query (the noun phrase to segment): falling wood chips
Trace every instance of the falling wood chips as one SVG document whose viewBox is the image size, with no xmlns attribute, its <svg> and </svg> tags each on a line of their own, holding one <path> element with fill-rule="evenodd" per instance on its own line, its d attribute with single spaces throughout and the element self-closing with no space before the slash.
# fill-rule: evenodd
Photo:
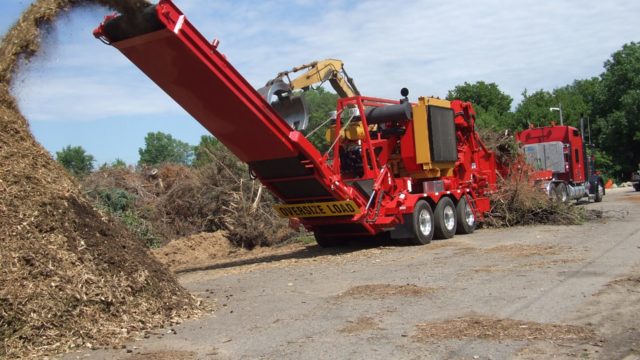
<svg viewBox="0 0 640 360">
<path fill-rule="evenodd" d="M 580 326 L 556 324 L 548 324 L 509 319 L 502 319 L 480 316 L 469 316 L 455 319 L 416 325 L 416 332 L 413 338 L 419 342 L 428 342 L 436 340 L 457 340 L 478 339 L 495 341 L 506 340 L 541 341 L 568 342 L 593 339 L 596 335 L 592 329 Z"/>
</svg>

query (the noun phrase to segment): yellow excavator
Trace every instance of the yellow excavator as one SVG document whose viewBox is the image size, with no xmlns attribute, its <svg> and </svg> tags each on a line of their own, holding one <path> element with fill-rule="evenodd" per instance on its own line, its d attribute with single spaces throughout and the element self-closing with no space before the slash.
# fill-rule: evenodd
<svg viewBox="0 0 640 360">
<path fill-rule="evenodd" d="M 312 85 L 321 85 L 328 81 L 332 87 L 341 98 L 346 98 L 360 95 L 358 90 L 353 80 L 346 72 L 342 61 L 334 59 L 326 59 L 297 66 L 290 70 L 281 72 L 258 91 L 285 120 L 296 130 L 304 130 L 308 124 L 309 115 L 307 103 L 304 99 L 303 92 L 309 90 Z M 305 72 L 293 78 L 292 75 L 304 70 Z"/>
<path fill-rule="evenodd" d="M 289 81 L 289 84 L 293 90 L 301 89 L 305 91 L 312 85 L 328 81 L 341 98 L 346 98 L 361 95 L 355 85 L 354 81 L 347 74 L 342 61 L 334 59 L 327 59 L 325 60 L 317 61 L 307 64 L 301 65 L 290 70 L 279 73 L 276 78 L 282 78 L 286 77 Z M 296 73 L 303 70 L 308 70 L 291 81 L 289 74 Z"/>
</svg>

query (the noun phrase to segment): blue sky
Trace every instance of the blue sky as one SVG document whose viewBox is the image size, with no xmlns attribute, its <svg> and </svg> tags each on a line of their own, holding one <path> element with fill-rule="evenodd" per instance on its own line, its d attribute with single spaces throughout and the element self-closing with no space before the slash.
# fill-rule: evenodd
<svg viewBox="0 0 640 360">
<path fill-rule="evenodd" d="M 398 1 L 376 0 L 351 1 L 323 0 L 228 1 L 174 0 L 207 38 L 221 40 L 220 49 L 237 69 L 257 88 L 278 72 L 303 63 L 326 58 L 341 58 L 363 95 L 397 98 L 401 87 L 409 87 L 413 99 L 421 95 L 445 96 L 448 90 L 461 83 L 480 81 L 495 82 L 518 103 L 523 90 L 553 89 L 579 79 L 600 75 L 603 62 L 626 42 L 640 41 L 640 27 L 636 25 L 640 12 L 640 2 L 585 0 L 560 1 L 520 0 Z M 13 85 L 13 90 L 37 140 L 53 153 L 68 145 L 81 145 L 101 163 L 120 158 L 130 163 L 136 163 L 146 134 L 152 131 L 166 132 L 193 145 L 207 132 L 130 63 L 115 49 L 104 45 L 92 37 L 91 32 L 110 10 L 90 5 L 67 13 L 53 27 L 45 38 L 43 52 L 22 68 Z M 31 2 L 23 0 L 1 0 L 0 30 L 3 34 Z"/>
</svg>

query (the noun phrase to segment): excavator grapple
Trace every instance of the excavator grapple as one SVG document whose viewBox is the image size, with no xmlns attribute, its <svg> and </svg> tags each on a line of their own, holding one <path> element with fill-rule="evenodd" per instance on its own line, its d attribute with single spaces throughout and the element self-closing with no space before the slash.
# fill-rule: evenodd
<svg viewBox="0 0 640 360">
<path fill-rule="evenodd" d="M 280 216 L 298 219 L 308 230 L 313 231 L 319 244 L 325 246 L 346 238 L 381 235 L 408 239 L 417 244 L 427 244 L 433 236 L 447 238 L 457 233 L 471 233 L 489 207 L 488 194 L 495 184 L 497 168 L 494 155 L 484 147 L 475 130 L 475 113 L 469 103 L 421 97 L 414 103 L 409 101 L 407 89 L 403 89 L 399 101 L 361 96 L 337 59 L 315 62 L 282 74 L 257 92 L 217 49 L 218 41 L 210 42 L 196 30 L 171 0 L 161 0 L 141 13 L 109 16 L 94 32 L 95 36 L 120 51 L 248 166 L 250 170 L 282 203 L 274 207 Z M 341 92 L 334 115 L 328 122 L 329 151 L 322 153 L 300 132 L 309 123 L 305 101 L 292 90 L 306 87 L 316 81 L 328 81 Z M 288 74 L 306 68 L 306 75 L 291 80 Z"/>
<path fill-rule="evenodd" d="M 302 94 L 294 94 L 291 85 L 279 78 L 277 78 L 267 83 L 263 88 L 258 89 L 258 92 L 284 120 L 295 130 L 306 130 L 309 120 L 309 112 L 307 102 Z"/>
</svg>

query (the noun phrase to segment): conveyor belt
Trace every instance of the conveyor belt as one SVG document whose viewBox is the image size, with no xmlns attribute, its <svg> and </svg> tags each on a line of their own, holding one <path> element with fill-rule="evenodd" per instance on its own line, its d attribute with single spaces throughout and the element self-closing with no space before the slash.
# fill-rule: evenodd
<svg viewBox="0 0 640 360">
<path fill-rule="evenodd" d="M 253 173 L 277 195 L 287 202 L 328 201 L 345 199 L 332 190 L 329 178 L 331 171 L 324 163 L 319 162 L 320 155 L 310 142 L 290 127 L 234 68 L 218 50 L 197 31 L 170 0 L 162 0 L 156 5 L 150 6 L 141 14 L 114 17 L 108 18 L 93 34 L 118 49 L 132 62 L 227 147 L 241 160 L 248 163 Z"/>
</svg>

